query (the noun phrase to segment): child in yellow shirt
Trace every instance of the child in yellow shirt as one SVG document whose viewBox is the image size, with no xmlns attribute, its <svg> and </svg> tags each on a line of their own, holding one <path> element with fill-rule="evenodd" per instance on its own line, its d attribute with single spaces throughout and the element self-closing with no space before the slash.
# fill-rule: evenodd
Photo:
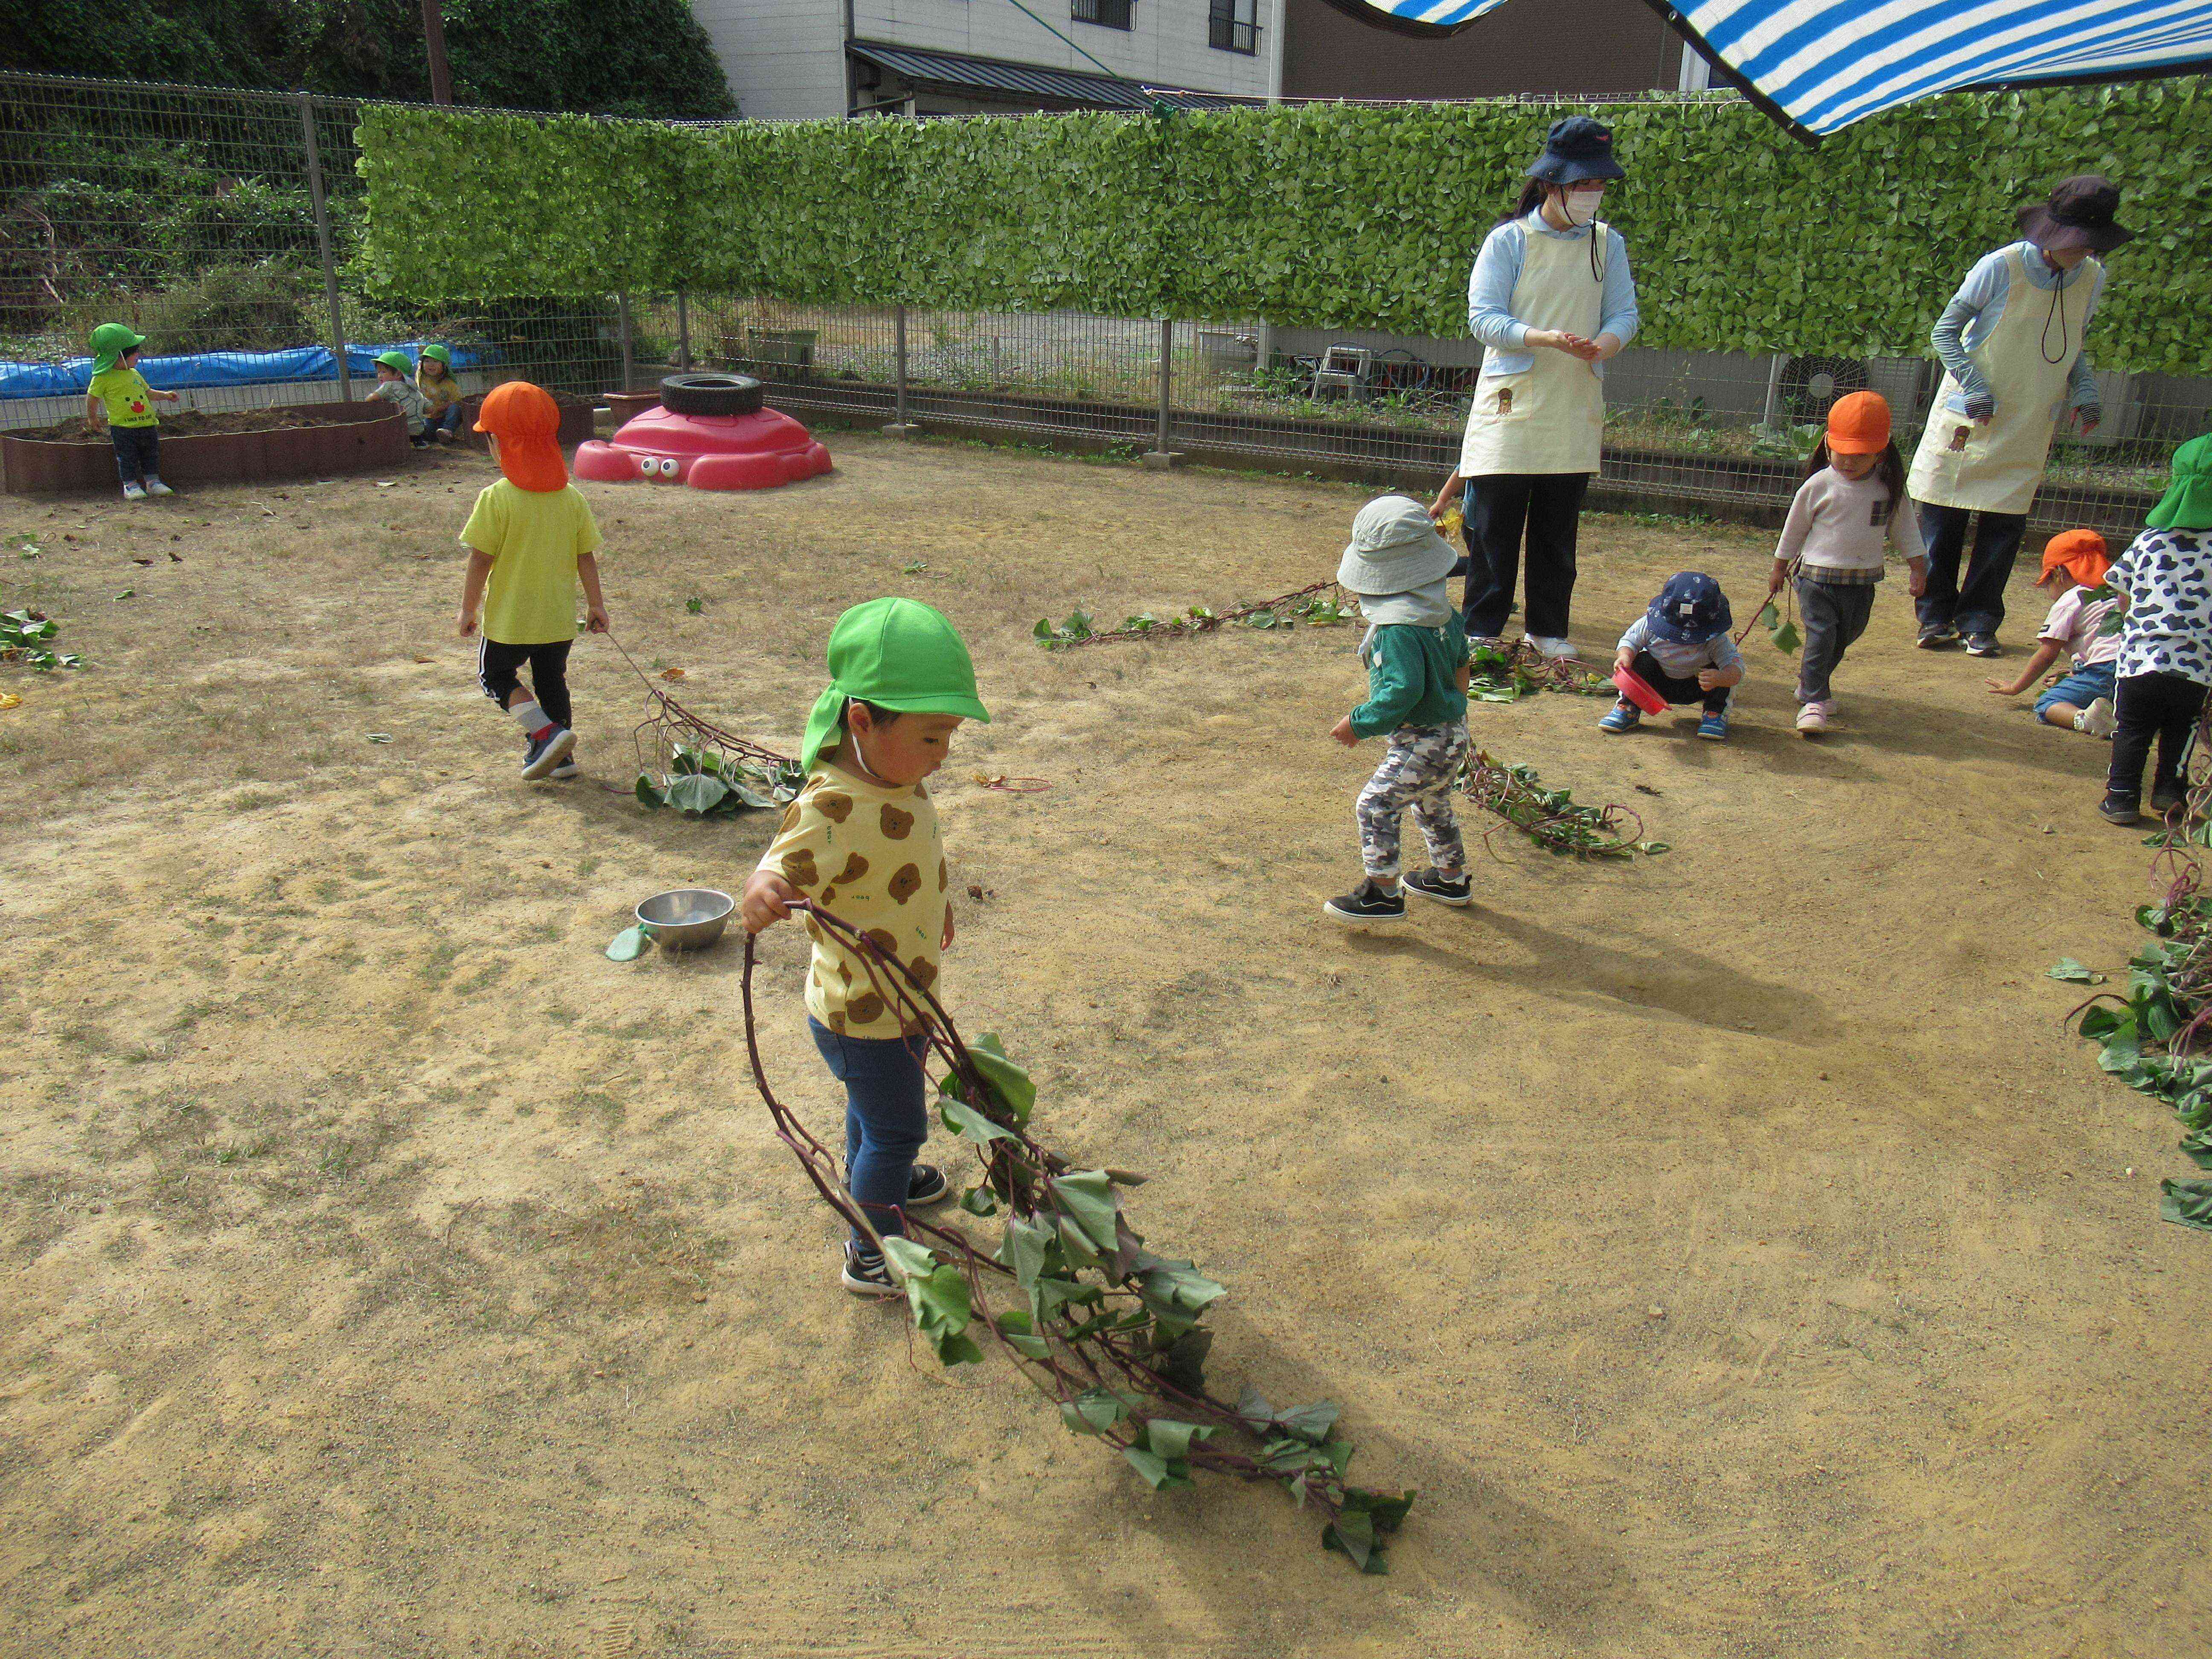
<svg viewBox="0 0 2212 1659">
<path fill-rule="evenodd" d="M 460 426 L 462 391 L 452 371 L 450 349 L 441 343 L 429 343 L 422 348 L 416 374 L 416 385 L 424 401 L 425 434 L 440 441 L 450 441 L 458 436 Z"/>
<path fill-rule="evenodd" d="M 808 777 L 744 890 L 741 917 L 752 933 L 790 915 L 792 902 L 804 897 L 885 944 L 929 988 L 955 935 L 947 871 L 934 805 L 921 784 L 946 758 L 953 732 L 969 717 L 988 723 L 969 652 L 953 624 L 936 610 L 913 600 L 885 597 L 848 609 L 833 627 L 827 654 L 831 682 L 814 707 L 799 758 Z M 874 985 L 869 961 L 840 944 L 810 915 L 805 923 L 814 943 L 805 996 L 811 1033 L 831 1073 L 847 1088 L 847 1187 L 879 1235 L 903 1234 L 903 1211 L 945 1201 L 952 1189 L 939 1170 L 915 1161 L 927 1139 L 924 1038 Z M 859 1296 L 902 1295 L 874 1241 L 855 1229 L 845 1249 L 842 1283 Z"/>
<path fill-rule="evenodd" d="M 520 724 L 527 739 L 522 774 L 528 780 L 574 776 L 573 713 L 564 669 L 575 634 L 574 594 L 580 580 L 586 598 L 588 630 L 605 633 L 609 625 L 595 556 L 603 544 L 588 504 L 570 482 L 557 441 L 559 410 L 550 394 L 528 382 L 514 381 L 495 387 L 484 401 L 475 429 L 487 433 L 503 477 L 481 491 L 459 538 L 470 550 L 458 630 L 464 639 L 476 634 L 483 605 L 477 677 L 485 693 Z M 526 663 L 531 670 L 531 690 L 523 692 L 518 673 Z"/>
<path fill-rule="evenodd" d="M 88 429 L 96 434 L 105 422 L 114 447 L 124 498 L 131 502 L 175 493 L 158 476 L 158 418 L 151 406 L 154 401 L 179 402 L 178 393 L 152 388 L 136 368 L 145 337 L 119 322 L 96 326 L 89 338 L 94 369 L 88 389 L 85 419 Z"/>
</svg>

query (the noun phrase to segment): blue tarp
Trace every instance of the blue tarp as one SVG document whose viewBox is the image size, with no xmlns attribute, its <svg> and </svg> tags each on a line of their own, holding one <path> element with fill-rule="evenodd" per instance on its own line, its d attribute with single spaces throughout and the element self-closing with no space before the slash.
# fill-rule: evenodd
<svg viewBox="0 0 2212 1659">
<path fill-rule="evenodd" d="M 337 380 L 334 355 L 325 347 L 304 347 L 274 352 L 218 352 L 140 359 L 137 367 L 151 387 L 172 390 Z M 70 359 L 60 364 L 0 362 L 0 399 L 82 396 L 87 391 L 92 371 L 89 356 Z M 400 349 L 418 358 L 422 341 L 348 346 L 347 361 L 349 374 L 373 380 L 376 371 L 375 357 L 382 351 Z M 496 354 L 453 349 L 455 371 L 486 365 Z"/>
</svg>

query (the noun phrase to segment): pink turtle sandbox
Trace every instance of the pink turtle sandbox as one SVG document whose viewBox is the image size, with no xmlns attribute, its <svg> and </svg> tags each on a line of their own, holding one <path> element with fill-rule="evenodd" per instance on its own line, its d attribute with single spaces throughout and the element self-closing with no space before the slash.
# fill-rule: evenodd
<svg viewBox="0 0 2212 1659">
<path fill-rule="evenodd" d="M 832 470 L 831 457 L 802 422 L 765 406 L 741 414 L 675 413 L 664 405 L 653 408 L 624 423 L 610 441 L 587 441 L 576 451 L 574 471 L 578 477 L 601 482 L 682 482 L 702 489 L 752 489 L 770 488 L 815 477 Z"/>
</svg>

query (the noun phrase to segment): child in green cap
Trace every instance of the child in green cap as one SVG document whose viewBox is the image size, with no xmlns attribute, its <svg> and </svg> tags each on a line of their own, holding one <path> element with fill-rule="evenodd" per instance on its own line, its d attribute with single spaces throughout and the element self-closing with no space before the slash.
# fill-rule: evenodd
<svg viewBox="0 0 2212 1659">
<path fill-rule="evenodd" d="M 2161 818 L 2185 803 L 2188 788 L 2183 766 L 2191 733 L 2203 714 L 2212 684 L 2212 434 L 2183 443 L 2172 455 L 2171 488 L 2147 516 L 2147 527 L 2107 572 L 2105 584 L 2124 597 L 2125 617 L 2115 664 L 2117 722 L 2101 816 L 2114 825 L 2134 825 L 2140 817 L 2143 768 L 2155 740 L 2157 750 L 2149 805 Z"/>
<path fill-rule="evenodd" d="M 440 441 L 452 441 L 460 431 L 462 390 L 452 371 L 450 349 L 441 343 L 430 343 L 422 347 L 415 383 L 425 403 L 425 434 Z"/>
<path fill-rule="evenodd" d="M 410 443 L 418 449 L 427 447 L 430 441 L 425 432 L 425 398 L 412 381 L 414 366 L 404 352 L 395 349 L 380 353 L 376 359 L 378 384 L 368 395 L 370 399 L 387 402 L 400 410 L 406 420 Z"/>
<path fill-rule="evenodd" d="M 966 718 L 988 722 L 969 652 L 951 622 L 933 608 L 913 600 L 885 597 L 848 609 L 833 627 L 827 653 L 831 682 L 813 708 L 799 757 L 807 778 L 743 892 L 741 918 L 752 933 L 787 917 L 802 896 L 889 945 L 925 987 L 933 987 L 955 934 L 948 875 L 934 805 L 921 783 L 945 761 L 953 734 Z M 878 1234 L 903 1234 L 903 1211 L 943 1202 L 952 1191 L 941 1170 L 915 1160 L 927 1138 L 924 1039 L 875 987 L 870 963 L 839 943 L 808 915 L 805 925 L 814 944 L 805 996 L 811 1033 L 826 1064 L 847 1091 L 847 1187 Z M 873 1240 L 856 1230 L 845 1248 L 842 1283 L 865 1297 L 903 1294 Z"/>
<path fill-rule="evenodd" d="M 158 477 L 158 417 L 152 410 L 153 401 L 179 402 L 178 393 L 152 388 L 136 368 L 145 337 L 121 323 L 107 323 L 95 328 L 89 337 L 94 371 L 88 384 L 85 418 L 88 429 L 96 435 L 104 422 L 113 445 L 124 498 L 134 501 L 175 493 Z"/>
</svg>

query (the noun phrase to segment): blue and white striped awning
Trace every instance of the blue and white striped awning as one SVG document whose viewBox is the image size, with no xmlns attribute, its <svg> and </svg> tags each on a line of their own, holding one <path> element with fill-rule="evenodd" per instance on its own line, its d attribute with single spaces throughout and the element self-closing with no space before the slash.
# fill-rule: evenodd
<svg viewBox="0 0 2212 1659">
<path fill-rule="evenodd" d="M 1914 100 L 1948 91 L 2156 77 L 2212 70 L 2212 0 L 1697 0 L 1683 5 L 1646 0 L 1736 85 L 1799 134 L 1816 137 Z M 1384 27 L 1422 33 L 1454 33 L 1504 3 L 1505 0 L 1329 0 L 1336 8 Z"/>
</svg>

